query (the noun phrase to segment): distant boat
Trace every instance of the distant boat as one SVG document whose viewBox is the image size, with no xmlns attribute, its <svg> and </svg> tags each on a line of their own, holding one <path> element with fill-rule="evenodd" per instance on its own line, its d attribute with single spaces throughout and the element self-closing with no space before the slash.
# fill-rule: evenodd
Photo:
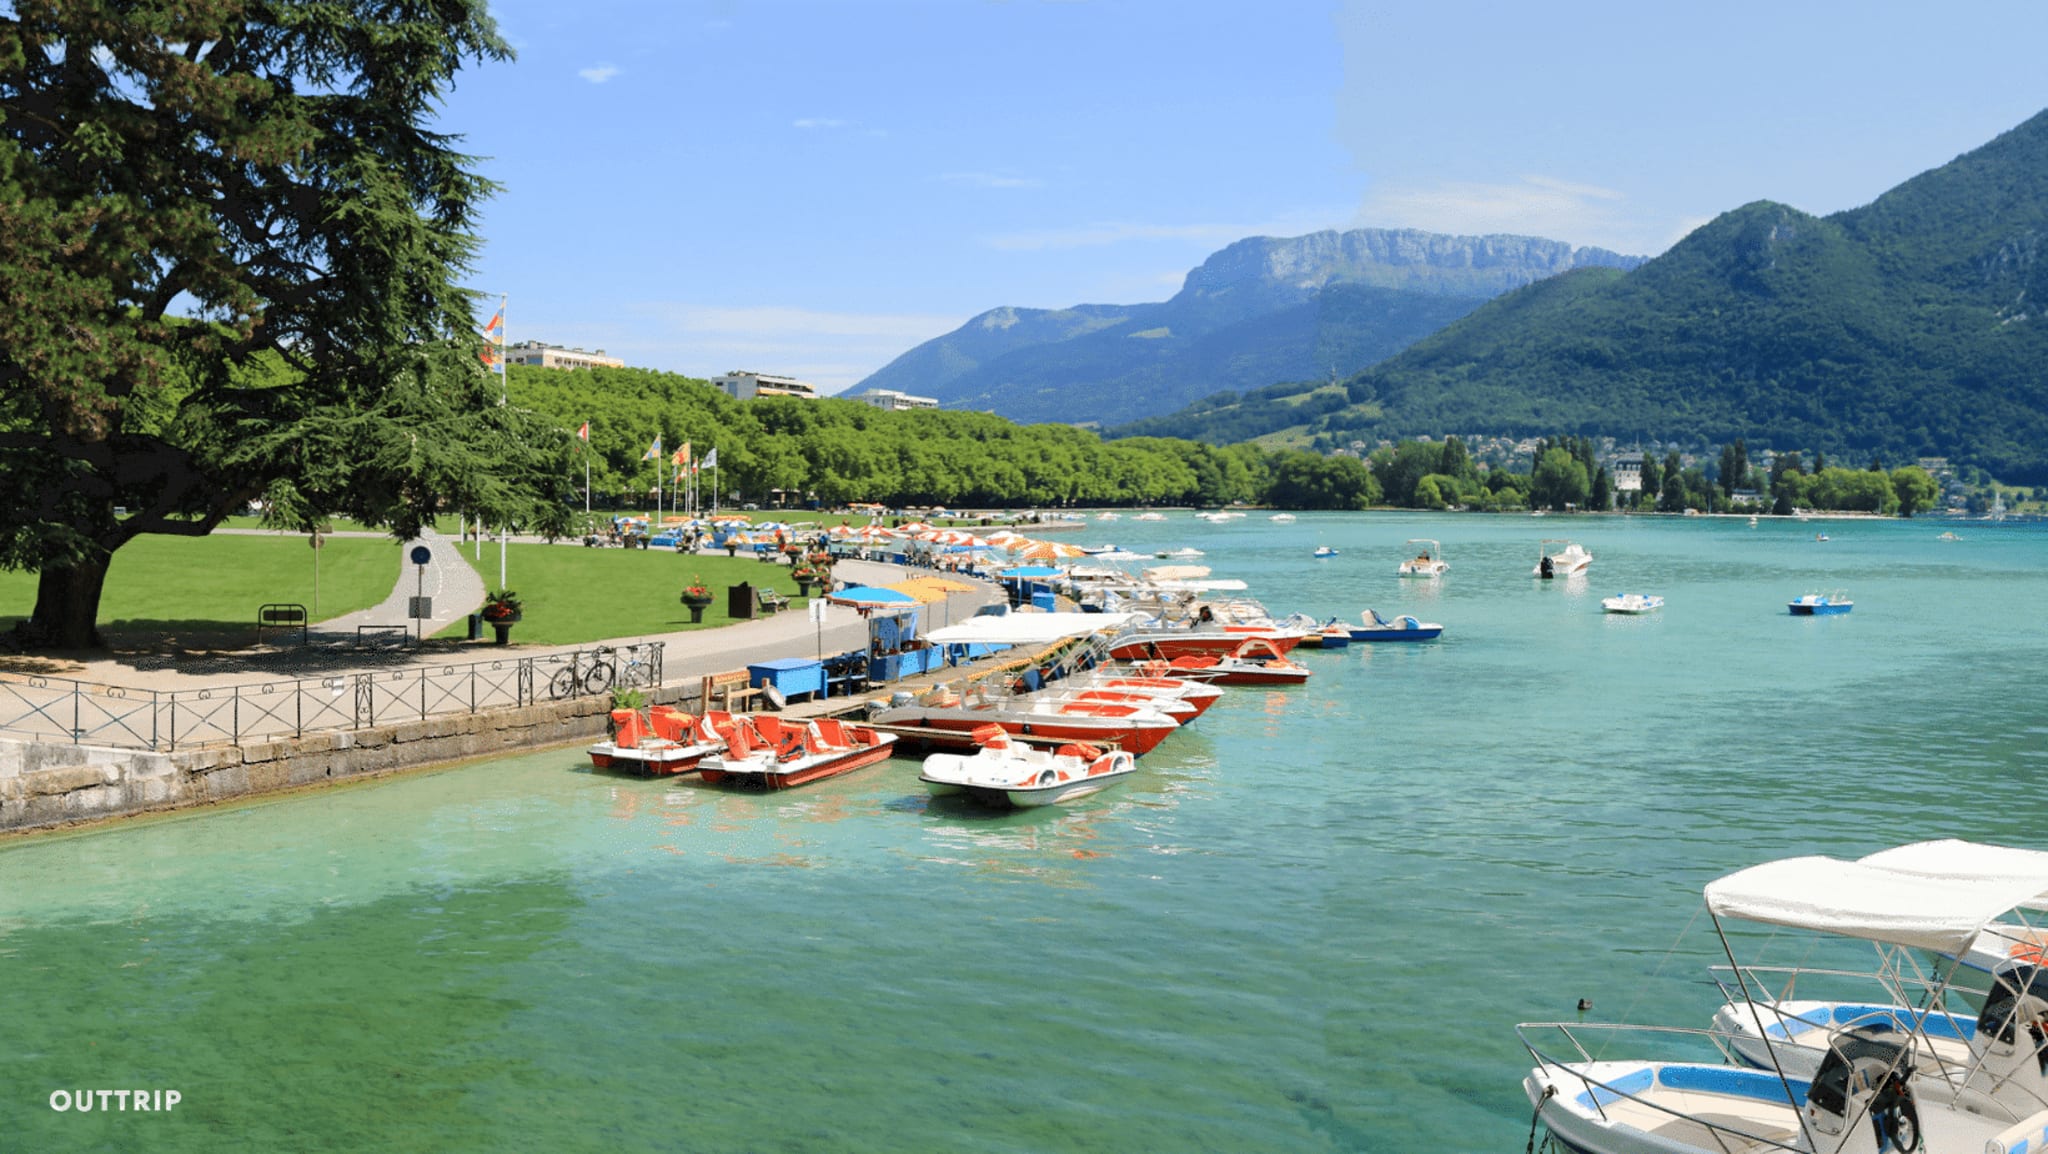
<svg viewBox="0 0 2048 1154">
<path fill-rule="evenodd" d="M 1791 615 L 1805 616 L 1836 615 L 1850 613 L 1854 603 L 1840 592 L 1836 591 L 1829 593 L 1808 593 L 1790 602 L 1787 607 Z"/>
<path fill-rule="evenodd" d="M 1443 557 L 1440 543 L 1433 539 L 1411 539 L 1406 544 L 1404 559 L 1397 567 L 1397 576 L 1433 578 L 1441 576 L 1448 570 L 1448 563 Z"/>
<path fill-rule="evenodd" d="M 1139 521 L 1152 522 L 1164 521 L 1168 519 L 1163 513 L 1153 512 L 1145 512 L 1136 516 L 1135 520 Z"/>
<path fill-rule="evenodd" d="M 1825 542 L 1831 539 L 1828 534 L 1824 532 L 1819 532 L 1814 539 L 1818 542 Z"/>
<path fill-rule="evenodd" d="M 1315 550 L 1313 556 L 1318 559 L 1335 557 L 1339 555 L 1339 550 L 1328 546 L 1318 546 Z"/>
<path fill-rule="evenodd" d="M 1274 522 L 1285 523 L 1290 523 L 1297 520 L 1296 515 L 1289 513 L 1278 513 L 1271 516 L 1269 519 Z"/>
<path fill-rule="evenodd" d="M 1185 547 L 1180 549 L 1168 551 L 1159 551 L 1154 554 L 1155 558 L 1162 559 L 1190 559 L 1205 556 L 1203 551 L 1189 547 Z"/>
<path fill-rule="evenodd" d="M 1660 596 L 1635 593 L 1629 593 L 1603 599 L 1602 604 L 1603 611 L 1610 614 L 1639 615 L 1661 610 L 1665 600 Z"/>
<path fill-rule="evenodd" d="M 1946 531 L 1938 536 L 1937 540 L 1950 541 L 1958 541 L 1964 539 L 1960 536 L 1952 531 Z"/>
<path fill-rule="evenodd" d="M 1546 539 L 1539 545 L 1539 560 L 1533 571 L 1533 575 L 1545 579 L 1576 574 L 1586 569 L 1593 559 L 1591 554 L 1578 543 L 1562 539 Z"/>
<path fill-rule="evenodd" d="M 1120 515 L 1113 511 L 1105 511 L 1098 514 L 1096 519 L 1099 521 L 1114 521 L 1120 519 Z"/>
<path fill-rule="evenodd" d="M 1751 527 L 1757 527 L 1759 523 L 1757 516 L 1751 515 L 1748 519 L 1748 525 Z"/>
<path fill-rule="evenodd" d="M 1351 640 L 1358 642 L 1411 642 L 1436 639 L 1444 628 L 1441 624 L 1422 622 L 1413 616 L 1403 615 L 1390 619 L 1381 617 L 1375 610 L 1367 609 L 1362 614 L 1363 626 L 1350 629 Z"/>
</svg>

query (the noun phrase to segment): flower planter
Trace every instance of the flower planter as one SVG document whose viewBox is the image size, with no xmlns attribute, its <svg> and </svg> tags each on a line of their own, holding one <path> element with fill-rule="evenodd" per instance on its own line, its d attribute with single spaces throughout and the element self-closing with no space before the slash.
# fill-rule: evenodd
<svg viewBox="0 0 2048 1154">
<path fill-rule="evenodd" d="M 689 611 L 691 624 L 701 623 L 702 615 L 705 609 L 711 604 L 712 598 L 708 595 L 697 597 L 682 595 L 681 602 Z"/>
</svg>

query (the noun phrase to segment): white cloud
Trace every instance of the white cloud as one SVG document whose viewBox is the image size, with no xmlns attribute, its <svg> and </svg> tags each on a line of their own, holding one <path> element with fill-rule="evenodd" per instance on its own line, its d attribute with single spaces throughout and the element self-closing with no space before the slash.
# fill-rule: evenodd
<svg viewBox="0 0 2048 1154">
<path fill-rule="evenodd" d="M 1035 188 L 1043 186 L 1044 182 L 1038 179 L 997 173 L 977 172 L 950 172 L 941 174 L 939 179 L 947 183 L 961 186 L 996 189 Z"/>
<path fill-rule="evenodd" d="M 1672 220 L 1648 218 L 1618 190 L 1539 175 L 1528 175 L 1507 183 L 1449 181 L 1427 186 L 1385 186 L 1367 193 L 1354 219 L 1359 227 L 1405 227 L 1458 235 L 1506 233 L 1541 237 L 1581 245 L 1594 245 L 1629 254 L 1655 255 L 1703 221 L 1694 219 L 1674 235 Z"/>
<path fill-rule="evenodd" d="M 660 334 L 653 340 L 624 348 L 663 363 L 685 365 L 692 375 L 711 375 L 741 368 L 794 375 L 813 382 L 830 391 L 850 386 L 917 344 L 957 328 L 966 317 L 930 314 L 832 312 L 785 306 L 723 307 L 652 301 L 635 308 L 654 323 L 637 329 Z"/>
<path fill-rule="evenodd" d="M 807 118 L 798 119 L 792 122 L 792 127 L 805 130 L 818 129 L 831 129 L 845 126 L 845 122 L 839 119 L 821 118 Z"/>
<path fill-rule="evenodd" d="M 592 84 L 602 84 L 619 74 L 621 70 L 615 66 L 607 64 L 579 70 L 577 75 Z"/>
</svg>

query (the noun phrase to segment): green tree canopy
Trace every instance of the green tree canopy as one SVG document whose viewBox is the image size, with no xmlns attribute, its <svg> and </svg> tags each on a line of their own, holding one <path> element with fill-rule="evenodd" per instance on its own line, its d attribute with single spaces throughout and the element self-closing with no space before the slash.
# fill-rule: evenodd
<svg viewBox="0 0 2048 1154">
<path fill-rule="evenodd" d="M 240 505 L 284 480 L 338 495 L 353 488 L 316 479 L 359 475 L 347 461 L 368 459 L 360 474 L 383 495 L 354 502 L 404 530 L 458 486 L 437 467 L 389 468 L 399 431 L 410 453 L 413 425 L 487 407 L 475 389 L 424 387 L 474 321 L 456 279 L 474 251 L 473 212 L 491 188 L 445 138 L 424 127 L 462 65 L 508 55 L 481 0 L 389 4 L 358 0 L 277 0 L 260 6 L 217 0 L 17 0 L 0 19 L 0 282 L 9 303 L 0 318 L 0 564 L 42 572 L 30 640 L 67 646 L 93 645 L 99 592 L 114 550 L 141 533 L 204 534 Z M 373 423 L 377 439 L 307 438 L 345 455 L 341 462 L 276 450 L 296 435 L 359 420 Z"/>
</svg>

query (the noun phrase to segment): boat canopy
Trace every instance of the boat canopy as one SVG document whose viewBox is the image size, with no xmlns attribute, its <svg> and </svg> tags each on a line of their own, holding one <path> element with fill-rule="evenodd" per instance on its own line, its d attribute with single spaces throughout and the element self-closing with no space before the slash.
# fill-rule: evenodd
<svg viewBox="0 0 2048 1154">
<path fill-rule="evenodd" d="M 926 633 L 926 640 L 933 644 L 999 644 L 1025 646 L 1049 644 L 1071 637 L 1117 629 L 1142 615 L 1132 613 L 1011 613 L 1000 616 L 976 617 Z"/>
<path fill-rule="evenodd" d="M 1704 889 L 1708 908 L 1716 916 L 1830 933 L 1874 942 L 1927 949 L 1951 955 L 1964 952 L 1987 926 L 2014 909 L 2035 904 L 2048 889 L 2048 865 L 2027 872 L 2003 868 L 1980 875 L 1944 871 L 1940 877 L 1818 855 L 1764 863 L 1715 880 Z M 1910 849 L 1904 861 L 1932 863 L 1931 851 Z M 1961 861 L 1989 861 L 1994 856 L 1967 853 Z"/>
<path fill-rule="evenodd" d="M 1907 844 L 1857 859 L 1863 864 L 1879 866 L 1897 872 L 1944 879 L 2036 878 L 2048 873 L 2048 852 L 1970 842 L 1958 839 L 1943 839 Z M 2048 889 L 2039 896 L 2023 904 L 2029 908 L 2048 909 Z"/>
<path fill-rule="evenodd" d="M 1166 565 L 1149 568 L 1142 571 L 1146 579 L 1157 582 L 1170 581 L 1192 581 L 1210 577 L 1212 571 L 1210 567 L 1195 565 Z"/>
</svg>

